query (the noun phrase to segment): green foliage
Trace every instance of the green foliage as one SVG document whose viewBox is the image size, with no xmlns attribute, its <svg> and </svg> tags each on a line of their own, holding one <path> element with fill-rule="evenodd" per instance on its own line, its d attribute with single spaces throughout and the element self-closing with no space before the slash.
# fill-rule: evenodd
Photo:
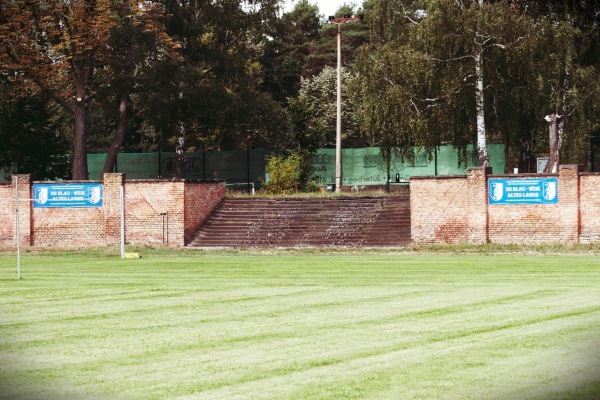
<svg viewBox="0 0 600 400">
<path fill-rule="evenodd" d="M 316 76 L 326 67 L 335 67 L 337 64 L 337 34 L 338 26 L 332 23 L 326 22 L 322 26 L 319 32 L 319 36 L 313 43 L 310 54 L 306 58 L 304 69 L 302 76 L 305 78 Z M 341 41 L 342 67 L 348 67 L 353 64 L 356 50 L 361 46 L 369 43 L 370 36 L 369 32 L 368 17 L 366 17 L 363 23 L 354 21 L 343 24 L 340 29 L 341 33 Z M 340 9 L 345 11 L 338 11 L 335 15 L 346 14 L 356 15 L 354 10 L 351 6 L 343 5 Z"/>
<path fill-rule="evenodd" d="M 69 2 L 50 0 L 29 1 L 27 0 L 3 1 L 0 16 L 0 62 L 3 76 L 14 76 L 21 90 L 21 95 L 27 97 L 29 93 L 38 92 L 53 100 L 73 116 L 71 141 L 72 179 L 87 179 L 87 144 L 90 110 L 94 105 L 92 101 L 102 81 L 120 86 L 109 67 L 112 57 L 123 55 L 122 48 L 112 47 L 111 39 L 115 29 L 140 17 L 144 21 L 139 21 L 145 32 L 152 32 L 166 39 L 155 18 L 160 9 L 156 3 L 146 2 L 143 8 L 135 2 L 115 2 L 108 0 L 85 0 Z M 168 40 L 164 40 L 162 49 L 168 54 Z M 118 114 L 115 106 L 114 114 L 116 119 Z"/>
<path fill-rule="evenodd" d="M 263 89 L 271 93 L 274 99 L 283 104 L 287 104 L 289 99 L 296 96 L 300 87 L 300 78 L 308 76 L 305 65 L 307 59 L 313 51 L 314 43 L 319 37 L 321 24 L 318 7 L 307 0 L 302 0 L 297 3 L 292 11 L 283 14 L 281 18 L 277 21 L 271 34 L 273 38 L 265 44 L 265 49 L 262 59 L 262 64 L 264 71 Z"/>
<path fill-rule="evenodd" d="M 69 175 L 69 144 L 63 131 L 65 124 L 65 117 L 57 106 L 41 96 L 32 96 L 28 98 L 19 98 L 9 101 L 9 96 L 4 97 L 5 101 L 0 101 L 0 165 L 6 172 L 31 174 L 33 180 L 44 180 L 67 179 Z M 4 95 L 9 93 L 5 85 L 1 84 L 0 93 Z M 9 179 L 9 175 L 1 178 Z"/>
<path fill-rule="evenodd" d="M 295 154 L 297 154 L 300 160 L 299 165 L 299 170 L 298 181 L 301 191 L 306 193 L 315 192 L 319 190 L 319 186 L 312 176 L 314 169 L 312 162 L 312 159 L 315 153 L 307 149 L 301 149 L 296 150 Z"/>
<path fill-rule="evenodd" d="M 301 191 L 306 193 L 318 191 L 318 187 L 316 183 L 312 178 L 313 167 L 311 161 L 313 152 L 304 149 L 300 149 L 287 155 L 281 155 L 273 154 L 268 157 L 265 171 L 269 178 L 266 182 L 262 182 L 263 191 L 268 194 L 293 194 Z"/>
<path fill-rule="evenodd" d="M 262 184 L 264 192 L 268 194 L 292 194 L 298 192 L 301 188 L 299 180 L 301 171 L 302 158 L 298 153 L 293 153 L 287 156 L 274 154 L 268 157 L 265 171 L 268 176 L 268 180 Z"/>
<path fill-rule="evenodd" d="M 504 43 L 518 42 L 514 37 L 519 22 L 517 17 L 507 18 L 505 4 L 488 4 L 484 7 L 462 7 L 454 1 L 440 0 L 425 2 L 411 2 L 405 7 L 386 0 L 375 3 L 372 19 L 372 25 L 375 39 L 369 48 L 363 48 L 357 57 L 356 70 L 364 83 L 354 85 L 354 97 L 362 105 L 361 123 L 365 131 L 376 140 L 385 152 L 385 147 L 422 147 L 428 152 L 440 144 L 452 144 L 461 149 L 464 156 L 462 162 L 466 162 L 465 146 L 477 142 L 476 117 L 476 75 L 475 59 L 478 54 L 484 54 L 484 95 L 485 104 L 499 104 L 495 97 L 504 90 L 498 79 L 498 69 L 493 68 L 503 55 L 494 46 L 510 47 Z M 486 120 L 488 138 L 493 140 L 498 128 Z M 505 111 L 487 106 L 484 110 L 484 116 Z M 404 156 L 410 157 L 409 150 L 401 150 Z"/>
<path fill-rule="evenodd" d="M 600 54 L 595 57 L 596 62 L 590 65 L 586 55 L 594 40 L 586 33 L 566 20 L 556 21 L 544 20 L 539 22 L 539 31 L 536 36 L 537 42 L 536 52 L 543 65 L 538 68 L 537 78 L 532 89 L 541 94 L 539 101 L 540 108 L 544 115 L 554 113 L 563 116 L 564 128 L 562 139 L 561 162 L 566 163 L 584 163 L 589 149 L 589 136 L 600 128 L 600 120 L 597 115 L 600 108 Z"/>
<path fill-rule="evenodd" d="M 60 147 L 68 140 L 74 174 L 85 180 L 84 160 L 86 151 L 105 152 L 109 146 L 130 151 L 173 150 L 181 135 L 186 137 L 185 151 L 199 148 L 230 149 L 253 147 L 308 150 L 333 144 L 335 133 L 335 66 L 337 62 L 337 26 L 326 21 L 311 0 L 299 0 L 291 12 L 279 14 L 280 2 L 276 0 L 158 1 L 145 3 L 86 0 L 74 2 L 13 0 L 3 2 L 0 11 L 0 77 L 14 86 L 10 96 L 27 98 L 41 93 L 63 107 L 59 114 L 70 113 L 74 118 L 60 120 Z M 589 137 L 600 131 L 600 7 L 596 1 L 576 0 L 463 1 L 447 0 L 367 0 L 361 5 L 348 1 L 335 14 L 364 12 L 366 23 L 353 22 L 342 25 L 342 62 L 344 69 L 343 130 L 344 146 L 379 145 L 387 155 L 392 147 L 399 147 L 402 157 L 412 157 L 407 149 L 417 145 L 429 152 L 440 143 L 460 147 L 463 163 L 469 158 L 465 147 L 477 141 L 475 55 L 483 57 L 485 135 L 488 141 L 505 143 L 508 160 L 520 158 L 526 153 L 548 152 L 548 127 L 543 117 L 554 112 L 564 116 L 562 162 L 585 163 L 590 152 Z M 10 144 L 35 160 L 34 147 L 19 133 Z M 5 156 L 22 166 L 34 164 L 5 151 Z M 127 104 L 127 113 L 119 114 L 119 104 Z"/>
<path fill-rule="evenodd" d="M 290 128 L 287 112 L 263 86 L 264 71 L 262 66 L 265 50 L 269 45 L 269 35 L 276 23 L 277 0 L 258 0 L 247 8 L 243 2 L 235 1 L 211 2 L 166 2 L 166 11 L 169 17 L 165 32 L 180 45 L 181 60 L 174 62 L 168 58 L 153 63 L 148 73 L 148 88 L 143 95 L 141 103 L 146 105 L 144 115 L 154 129 L 154 136 L 164 149 L 174 149 L 183 133 L 178 127 L 184 126 L 185 150 L 189 151 L 199 147 L 231 150 L 247 146 L 250 137 L 251 145 L 256 147 L 277 146 L 287 139 Z"/>
<path fill-rule="evenodd" d="M 434 124 L 441 118 L 438 107 L 429 107 L 424 100 L 434 89 L 434 66 L 428 56 L 406 46 L 396 47 L 385 45 L 375 51 L 371 48 L 364 47 L 359 52 L 356 65 L 357 77 L 352 83 L 352 99 L 360 110 L 357 116 L 360 125 L 370 142 L 380 146 L 386 155 L 391 147 L 398 147 L 403 156 L 410 158 L 414 146 L 422 147 L 428 150 L 444 141 L 443 137 L 432 135 Z"/>
<path fill-rule="evenodd" d="M 440 0 L 397 2 L 390 0 L 374 1 L 370 15 L 372 38 L 370 45 L 358 51 L 355 69 L 363 82 L 353 86 L 354 97 L 360 106 L 361 125 L 369 137 L 377 140 L 380 146 L 404 146 L 413 143 L 429 149 L 440 143 L 452 144 L 462 149 L 464 163 L 468 156 L 464 150 L 467 144 L 477 142 L 475 56 L 481 56 L 483 61 L 483 87 L 485 134 L 488 142 L 505 143 L 509 159 L 519 159 L 525 154 L 548 152 L 548 128 L 543 116 L 555 112 L 566 117 L 563 141 L 563 162 L 584 163 L 589 147 L 588 135 L 598 130 L 600 55 L 598 48 L 598 7 L 594 2 L 574 1 L 464 2 Z"/>
<path fill-rule="evenodd" d="M 296 137 L 301 148 L 313 151 L 318 148 L 335 146 L 337 113 L 337 69 L 330 67 L 325 67 L 318 75 L 311 78 L 302 79 L 301 86 L 298 96 L 290 101 L 290 109 L 296 128 Z M 344 146 L 359 147 L 366 144 L 362 138 L 357 120 L 360 116 L 356 115 L 353 101 L 348 94 L 350 84 L 354 77 L 350 69 L 342 68 L 342 99 L 341 108 L 342 130 L 342 138 Z"/>
</svg>

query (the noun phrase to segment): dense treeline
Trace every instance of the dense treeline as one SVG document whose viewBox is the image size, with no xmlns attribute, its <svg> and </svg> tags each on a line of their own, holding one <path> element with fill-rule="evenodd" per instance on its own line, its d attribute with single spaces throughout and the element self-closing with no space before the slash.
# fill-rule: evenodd
<svg viewBox="0 0 600 400">
<path fill-rule="evenodd" d="M 0 0 L 0 165 L 37 178 L 87 179 L 86 153 L 108 153 L 104 171 L 113 171 L 118 151 L 175 151 L 179 154 L 177 176 L 185 176 L 185 152 L 201 149 L 274 148 L 293 150 L 307 158 L 314 149 L 333 145 L 335 138 L 336 92 L 336 27 L 308 0 L 301 0 L 285 14 L 280 0 L 146 0 Z M 550 155 L 549 172 L 564 162 L 589 165 L 600 133 L 600 5 L 586 0 L 529 1 L 437 0 L 366 0 L 358 9 L 345 5 L 336 14 L 365 14 L 364 22 L 343 24 L 343 146 L 380 146 L 389 159 L 392 151 L 410 160 L 413 146 L 424 148 L 430 155 L 440 144 L 452 144 L 461 149 L 462 161 L 474 156 L 482 166 L 488 163 L 487 143 L 506 143 L 507 167 L 531 172 L 535 155 Z M 476 154 L 467 154 L 468 144 L 475 144 Z"/>
</svg>

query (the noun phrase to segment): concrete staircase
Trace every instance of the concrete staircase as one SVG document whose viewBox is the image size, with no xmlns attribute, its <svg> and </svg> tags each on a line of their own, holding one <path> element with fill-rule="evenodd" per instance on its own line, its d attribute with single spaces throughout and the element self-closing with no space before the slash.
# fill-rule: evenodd
<svg viewBox="0 0 600 400">
<path fill-rule="evenodd" d="M 272 247 L 318 246 L 341 247 L 397 247 L 406 246 L 411 243 L 410 225 L 410 207 L 408 195 L 390 195 L 386 196 L 349 196 L 280 198 L 268 197 L 226 197 L 196 233 L 188 247 L 253 247 L 257 248 Z"/>
</svg>

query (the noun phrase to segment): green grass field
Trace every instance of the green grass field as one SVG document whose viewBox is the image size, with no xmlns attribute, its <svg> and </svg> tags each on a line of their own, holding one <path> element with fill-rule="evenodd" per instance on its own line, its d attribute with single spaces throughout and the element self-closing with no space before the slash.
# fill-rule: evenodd
<svg viewBox="0 0 600 400">
<path fill-rule="evenodd" d="M 593 255 L 431 254 L 367 252 L 176 252 L 169 254 L 151 251 L 139 260 L 124 260 L 99 254 L 23 254 L 21 281 L 16 280 L 16 256 L 8 254 L 0 255 L 0 399 L 474 399 L 600 399 L 600 258 Z"/>
</svg>

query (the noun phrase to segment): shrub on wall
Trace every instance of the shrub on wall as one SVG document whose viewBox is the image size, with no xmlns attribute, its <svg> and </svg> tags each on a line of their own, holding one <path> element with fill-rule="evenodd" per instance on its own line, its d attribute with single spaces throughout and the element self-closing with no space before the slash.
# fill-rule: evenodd
<svg viewBox="0 0 600 400">
<path fill-rule="evenodd" d="M 298 154 L 293 153 L 287 156 L 279 155 L 270 155 L 267 159 L 267 164 L 265 170 L 268 177 L 267 181 L 263 183 L 263 191 L 269 194 L 291 194 L 299 191 L 299 182 L 300 168 L 302 160 Z"/>
</svg>

